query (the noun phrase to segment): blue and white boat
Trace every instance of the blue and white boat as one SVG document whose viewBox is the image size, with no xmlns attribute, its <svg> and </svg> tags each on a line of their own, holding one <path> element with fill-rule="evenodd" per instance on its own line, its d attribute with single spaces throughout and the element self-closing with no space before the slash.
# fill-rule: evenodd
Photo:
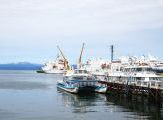
<svg viewBox="0 0 163 120">
<path fill-rule="evenodd" d="M 106 93 L 107 89 L 107 86 L 105 84 L 101 84 L 99 80 L 96 79 L 93 75 L 89 74 L 86 70 L 78 69 L 70 73 L 67 73 L 63 78 L 63 80 L 58 80 L 57 83 L 57 87 L 68 92 L 73 93 L 78 93 L 83 91 L 87 92 L 91 92 Z"/>
</svg>

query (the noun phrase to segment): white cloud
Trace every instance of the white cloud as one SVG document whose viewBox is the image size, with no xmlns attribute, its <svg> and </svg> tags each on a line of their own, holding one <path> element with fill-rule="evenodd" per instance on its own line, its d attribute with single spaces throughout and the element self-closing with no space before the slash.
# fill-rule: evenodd
<svg viewBox="0 0 163 120">
<path fill-rule="evenodd" d="M 63 46 L 68 47 L 64 43 L 68 44 L 69 43 L 79 44 L 82 40 L 90 43 L 97 47 L 100 42 L 107 43 L 107 40 L 112 39 L 116 39 L 121 41 L 121 39 L 115 37 L 131 32 L 146 30 L 154 29 L 158 29 L 163 27 L 163 4 L 162 0 L 45 0 L 0 0 L 0 32 L 1 50 L 13 50 L 17 48 L 27 49 L 27 52 L 29 46 L 29 51 L 33 50 L 36 56 L 37 54 L 35 50 L 36 46 L 40 51 L 47 51 L 54 48 L 59 41 Z M 128 41 L 127 37 L 126 39 L 122 41 Z M 95 42 L 90 41 L 95 39 Z"/>
<path fill-rule="evenodd" d="M 27 28 L 27 31 L 32 29 L 36 30 L 45 31 L 44 28 L 49 30 L 48 32 L 52 30 L 55 32 L 62 34 L 62 32 L 69 32 L 73 34 L 77 33 L 78 34 L 85 32 L 90 33 L 112 33 L 123 32 L 133 30 L 158 27 L 163 27 L 163 15 L 159 13 L 163 12 L 163 5 L 162 0 L 137 0 L 133 1 L 129 0 L 109 0 L 111 1 L 105 0 L 101 1 L 97 0 L 61 0 L 57 1 L 49 0 L 46 1 L 42 0 L 17 0 L 13 2 L 12 0 L 2 0 L 0 6 L 0 14 L 1 18 L 0 23 L 3 27 L 18 28 L 22 26 L 23 28 Z"/>
</svg>

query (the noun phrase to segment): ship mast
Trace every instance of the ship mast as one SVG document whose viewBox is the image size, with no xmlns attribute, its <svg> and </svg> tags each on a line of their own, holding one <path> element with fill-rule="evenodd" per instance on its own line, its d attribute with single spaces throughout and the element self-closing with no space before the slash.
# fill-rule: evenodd
<svg viewBox="0 0 163 120">
<path fill-rule="evenodd" d="M 114 57 L 114 46 L 112 45 L 110 46 L 111 52 L 111 63 L 113 61 Z"/>
</svg>

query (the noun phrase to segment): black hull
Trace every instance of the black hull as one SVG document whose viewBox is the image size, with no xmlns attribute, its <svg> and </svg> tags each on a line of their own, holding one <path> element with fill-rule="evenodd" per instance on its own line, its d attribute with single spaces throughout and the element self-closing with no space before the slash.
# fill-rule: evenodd
<svg viewBox="0 0 163 120">
<path fill-rule="evenodd" d="M 38 70 L 35 72 L 40 73 L 46 73 L 42 70 Z"/>
</svg>

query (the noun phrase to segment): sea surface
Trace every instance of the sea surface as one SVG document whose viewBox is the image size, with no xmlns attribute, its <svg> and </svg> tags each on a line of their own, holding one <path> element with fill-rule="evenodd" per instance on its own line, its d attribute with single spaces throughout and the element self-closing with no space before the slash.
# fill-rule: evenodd
<svg viewBox="0 0 163 120">
<path fill-rule="evenodd" d="M 146 98 L 138 97 L 133 97 L 129 98 L 124 95 L 120 95 L 108 94 L 109 95 L 92 93 L 90 94 L 81 94 L 77 95 L 68 93 L 57 89 L 56 81 L 62 79 L 62 75 L 46 74 L 39 74 L 34 71 L 19 71 L 21 70 L 13 71 L 1 70 L 0 73 L 0 120 L 163 120 L 163 110 L 162 103 L 158 104 L 149 102 Z"/>
</svg>

